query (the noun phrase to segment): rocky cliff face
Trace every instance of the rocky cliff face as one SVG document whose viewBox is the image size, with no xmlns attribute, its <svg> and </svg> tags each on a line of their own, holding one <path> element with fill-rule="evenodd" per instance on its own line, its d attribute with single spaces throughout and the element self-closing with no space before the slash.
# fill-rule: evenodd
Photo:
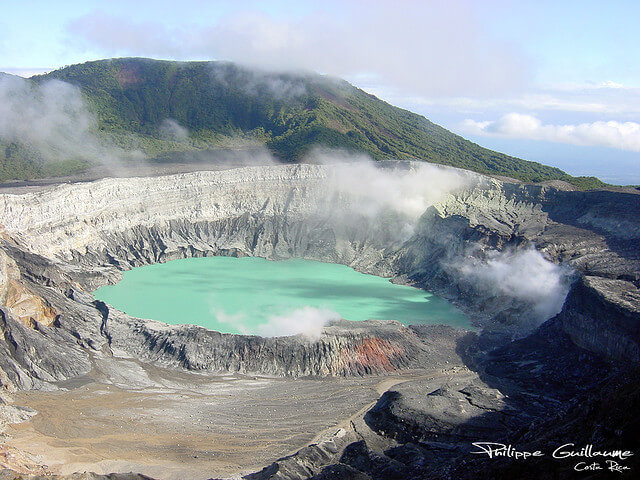
<svg viewBox="0 0 640 480">
<path fill-rule="evenodd" d="M 516 185 L 478 177 L 461 190 L 447 194 L 425 211 L 408 238 L 398 241 L 397 231 L 401 223 L 397 211 L 382 212 L 374 221 L 357 210 L 361 206 L 347 193 L 329 188 L 330 167 L 317 165 L 252 167 L 151 178 L 106 179 L 89 183 L 65 185 L 34 193 L 0 196 L 0 223 L 2 227 L 0 290 L 6 310 L 3 319 L 6 355 L 3 367 L 8 377 L 19 386 L 29 387 L 79 374 L 88 368 L 88 349 L 113 348 L 142 359 L 193 369 L 266 373 L 274 375 L 357 375 L 402 369 L 428 361 L 429 347 L 410 330 L 393 324 L 338 325 L 328 328 L 319 343 L 294 338 L 266 339 L 219 334 L 195 327 L 170 327 L 149 321 L 133 319 L 94 300 L 88 292 L 102 284 L 118 282 L 122 270 L 145 264 L 193 256 L 218 255 L 255 255 L 273 259 L 296 257 L 343 263 L 365 272 L 396 277 L 396 281 L 414 283 L 447 296 L 467 310 L 482 325 L 523 334 L 540 323 L 532 302 L 461 274 L 460 261 L 471 258 L 476 265 L 490 264 L 496 252 L 525 250 L 533 245 L 549 260 L 595 280 L 577 282 L 562 313 L 562 328 L 581 346 L 617 359 L 637 359 L 637 290 L 640 266 L 637 242 L 640 230 L 639 196 L 608 193 L 561 192 L 549 187 Z M 77 360 L 71 368 L 57 352 L 42 359 L 48 348 L 65 350 Z M 585 302 L 599 305 L 585 312 Z M 602 322 L 601 315 L 618 319 Z"/>
<path fill-rule="evenodd" d="M 575 286 L 568 297 L 564 307 L 557 320 L 575 344 L 619 362 L 636 364 L 640 363 L 640 292 L 633 283 L 623 280 L 589 276 L 584 276 Z"/>
<path fill-rule="evenodd" d="M 495 252 L 523 251 L 533 246 L 553 263 L 566 268 L 564 272 L 567 284 L 572 283 L 569 298 L 560 315 L 563 328 L 578 345 L 613 359 L 637 359 L 639 317 L 637 308 L 640 282 L 640 236 L 637 229 L 640 224 L 640 195 L 605 192 L 562 192 L 546 186 L 524 186 L 493 181 L 448 197 L 427 210 L 415 234 L 403 247 L 399 260 L 399 268 L 408 278 L 456 301 L 460 301 L 473 311 L 484 313 L 489 323 L 496 328 L 504 326 L 525 326 L 530 330 L 541 322 L 535 304 L 541 299 L 512 296 L 496 287 L 487 274 L 483 277 L 464 275 L 467 265 L 505 264 L 518 262 L 517 255 L 496 256 Z M 515 269 L 511 273 L 526 276 L 534 273 Z M 522 278 L 521 287 L 527 288 L 526 278 Z M 549 279 L 542 277 L 529 283 L 540 282 Z"/>
<path fill-rule="evenodd" d="M 339 195 L 326 196 L 326 168 L 318 166 L 288 166 L 205 172 L 159 178 L 108 179 L 92 183 L 61 186 L 50 190 L 21 196 L 2 195 L 2 266 L 0 284 L 6 310 L 2 316 L 5 354 L 2 359 L 7 383 L 23 388 L 44 388 L 48 383 L 88 372 L 91 350 L 112 349 L 147 360 L 183 368 L 216 371 L 248 372 L 275 375 L 357 375 L 381 373 L 418 365 L 429 359 L 424 344 L 413 332 L 399 325 L 332 326 L 318 343 L 298 338 L 268 339 L 219 334 L 198 327 L 161 325 L 156 322 L 133 319 L 93 299 L 87 292 L 103 284 L 118 282 L 122 270 L 139 265 L 193 256 L 216 255 L 257 255 L 274 259 L 294 256 L 349 264 L 387 274 L 390 268 L 384 258 L 384 230 L 377 237 L 374 230 L 332 221 L 331 210 L 343 202 Z"/>
<path fill-rule="evenodd" d="M 437 378 L 411 381 L 384 394 L 374 407 L 334 435 L 245 478 L 471 478 L 467 469 L 469 440 L 478 436 L 535 442 L 548 431 L 617 447 L 615 435 L 629 424 L 608 417 L 613 429 L 608 433 L 576 430 L 584 404 L 592 405 L 597 419 L 609 398 L 619 398 L 619 370 L 640 362 L 640 195 L 605 192 L 562 192 L 550 187 L 512 184 L 476 176 L 437 198 L 407 229 L 407 217 L 394 208 L 371 210 L 347 191 L 331 188 L 331 167 L 315 165 L 240 168 L 153 178 L 107 179 L 89 183 L 57 186 L 37 193 L 0 196 L 0 382 L 4 389 L 56 389 L 63 380 L 80 378 L 93 370 L 98 359 L 130 356 L 143 363 L 204 372 L 235 372 L 283 377 L 314 376 L 361 376 L 456 365 Z M 119 281 L 122 271 L 136 266 L 179 258 L 208 255 L 254 255 L 274 259 L 296 257 L 343 263 L 363 271 L 433 290 L 463 307 L 484 330 L 480 336 L 443 327 L 405 327 L 396 322 L 338 322 L 325 328 L 317 342 L 300 337 L 265 338 L 217 333 L 198 327 L 132 318 L 95 299 L 90 292 L 98 286 Z M 554 297 L 552 303 L 540 298 L 540 291 Z M 522 437 L 522 424 L 533 433 Z M 544 283 L 558 282 L 545 290 Z"/>
<path fill-rule="evenodd" d="M 78 277 L 90 289 L 118 279 L 118 272 L 139 265 L 193 256 L 228 254 L 260 256 L 270 258 L 302 257 L 369 267 L 384 259 L 382 252 L 387 246 L 386 232 L 359 223 L 360 217 L 346 222 L 337 220 L 333 212 L 348 207 L 346 198 L 327 190 L 327 167 L 297 164 L 290 166 L 242 168 L 215 172 L 201 172 L 156 178 L 107 179 L 91 183 L 66 185 L 47 191 L 24 195 L 4 195 L 0 197 L 0 210 L 4 231 L 26 250 L 55 260 L 74 273 L 80 270 Z"/>
</svg>

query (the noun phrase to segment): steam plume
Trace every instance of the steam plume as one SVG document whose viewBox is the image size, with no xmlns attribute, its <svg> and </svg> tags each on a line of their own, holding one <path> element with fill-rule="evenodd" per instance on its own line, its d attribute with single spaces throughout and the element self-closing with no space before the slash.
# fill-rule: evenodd
<svg viewBox="0 0 640 480">
<path fill-rule="evenodd" d="M 327 206 L 329 219 L 338 230 L 360 225 L 379 238 L 386 238 L 392 244 L 404 243 L 412 234 L 417 221 L 428 207 L 443 199 L 446 195 L 471 186 L 480 181 L 480 175 L 458 169 L 442 167 L 424 162 L 394 162 L 390 164 L 380 164 L 363 154 L 353 154 L 332 150 L 315 150 L 305 160 L 311 163 L 319 163 L 329 166 L 326 188 L 326 196 L 333 201 Z"/>
<path fill-rule="evenodd" d="M 442 199 L 445 195 L 471 185 L 479 177 L 471 173 L 455 169 L 447 169 L 423 162 L 416 162 L 404 169 L 388 169 L 380 168 L 366 155 L 353 155 L 346 158 L 338 156 L 316 153 L 315 160 L 332 166 L 331 185 L 336 192 L 347 195 L 356 203 L 359 212 L 367 216 L 374 216 L 388 210 L 401 214 L 414 221 L 422 215 L 428 207 Z"/>
<path fill-rule="evenodd" d="M 36 150 L 44 161 L 54 161 L 74 159 L 105 163 L 113 162 L 122 153 L 101 143 L 93 132 L 96 126 L 96 120 L 87 108 L 80 92 L 76 87 L 64 82 L 53 80 L 38 84 L 15 76 L 0 77 L 0 140 L 23 143 Z"/>
<path fill-rule="evenodd" d="M 556 265 L 546 260 L 540 252 L 531 247 L 524 250 L 491 251 L 487 253 L 484 262 L 469 256 L 450 265 L 465 279 L 473 283 L 475 288 L 493 296 L 506 296 L 531 305 L 531 320 L 537 325 L 550 318 L 560 312 L 569 289 L 571 278 L 571 271 L 564 267 Z"/>
<path fill-rule="evenodd" d="M 241 333 L 248 335 L 260 335 L 266 337 L 272 337 L 302 335 L 312 340 L 316 340 L 320 338 L 324 326 L 331 322 L 341 319 L 340 313 L 325 309 L 306 306 L 283 315 L 275 315 L 269 316 L 267 321 L 256 326 L 250 326 L 245 313 L 228 314 L 218 309 L 213 312 L 218 322 L 229 325 Z"/>
<path fill-rule="evenodd" d="M 181 142 L 186 141 L 189 137 L 189 133 L 187 129 L 179 124 L 176 120 L 168 118 L 162 121 L 160 127 L 160 134 L 162 138 L 167 140 Z"/>
</svg>

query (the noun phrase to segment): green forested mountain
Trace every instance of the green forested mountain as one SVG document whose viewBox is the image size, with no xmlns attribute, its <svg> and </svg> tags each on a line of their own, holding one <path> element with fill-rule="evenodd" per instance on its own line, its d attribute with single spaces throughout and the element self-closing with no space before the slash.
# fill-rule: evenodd
<svg viewBox="0 0 640 480">
<path fill-rule="evenodd" d="M 28 80 L 36 85 L 45 85 L 47 80 L 56 79 L 78 86 L 96 117 L 99 138 L 123 148 L 140 150 L 153 159 L 173 157 L 178 152 L 227 148 L 243 148 L 260 143 L 266 145 L 280 160 L 298 162 L 310 148 L 317 145 L 366 152 L 376 159 L 416 159 L 468 169 L 483 173 L 505 175 L 528 181 L 562 179 L 589 186 L 591 179 L 574 179 L 559 169 L 516 158 L 483 148 L 452 133 L 421 116 L 393 106 L 343 81 L 314 74 L 301 74 L 259 72 L 225 62 L 178 62 L 133 58 L 89 62 L 70 66 Z M 29 146 L 5 143 L 0 150 L 0 161 L 14 162 L 19 158 L 28 158 Z M 84 163 L 62 158 L 62 168 L 81 169 Z M 37 167 L 30 175 L 52 173 Z M 7 175 L 4 168 L 0 173 L 6 180 Z"/>
</svg>

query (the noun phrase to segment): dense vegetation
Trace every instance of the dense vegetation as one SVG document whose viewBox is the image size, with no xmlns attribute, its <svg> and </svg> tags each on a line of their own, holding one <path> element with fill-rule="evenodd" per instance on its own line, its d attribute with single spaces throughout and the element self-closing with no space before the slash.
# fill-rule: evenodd
<svg viewBox="0 0 640 480">
<path fill-rule="evenodd" d="M 0 138 L 0 181 L 13 180 L 25 180 L 46 177 L 56 177 L 74 174 L 85 170 L 91 165 L 86 159 L 68 158 L 55 161 L 45 160 L 38 151 L 25 144 L 14 142 L 3 141 Z"/>
<path fill-rule="evenodd" d="M 567 180 L 585 189 L 604 185 L 596 179 L 575 179 L 559 169 L 509 156 L 483 148 L 452 133 L 421 116 L 393 106 L 343 81 L 314 74 L 290 74 L 258 72 L 223 62 L 175 62 L 128 58 L 97 61 L 66 67 L 48 74 L 34 77 L 29 81 L 37 83 L 58 79 L 78 86 L 96 117 L 100 138 L 126 150 L 140 150 L 149 157 L 162 159 L 180 152 L 227 148 L 238 149 L 264 144 L 280 159 L 293 162 L 301 160 L 305 153 L 317 145 L 367 153 L 376 159 L 416 159 L 535 182 L 556 179 Z M 28 147 L 0 144 L 0 178 L 23 177 L 76 171 L 84 166 L 83 162 L 66 159 L 54 168 L 25 153 Z M 15 175 L 16 164 L 25 168 L 21 175 Z"/>
</svg>

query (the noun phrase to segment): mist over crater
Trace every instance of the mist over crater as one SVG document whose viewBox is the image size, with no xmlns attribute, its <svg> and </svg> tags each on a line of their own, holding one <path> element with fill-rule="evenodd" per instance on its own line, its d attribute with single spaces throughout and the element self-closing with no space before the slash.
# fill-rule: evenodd
<svg viewBox="0 0 640 480">
<path fill-rule="evenodd" d="M 279 460 L 253 478 L 267 479 L 280 465 L 299 464 L 316 471 L 345 458 L 343 454 L 366 445 L 417 445 L 433 431 L 426 427 L 435 418 L 441 432 L 459 428 L 502 435 L 504 429 L 516 431 L 531 423 L 531 415 L 550 415 L 561 400 L 584 387 L 584 375 L 567 380 L 567 371 L 596 376 L 607 370 L 602 361 L 638 363 L 637 318 L 637 197 L 605 192 L 563 192 L 547 186 L 510 183 L 456 169 L 410 162 L 373 163 L 351 155 L 317 151 L 307 164 L 217 165 L 215 170 L 146 177 L 113 178 L 33 189 L 25 194 L 0 194 L 0 297 L 0 328 L 6 341 L 0 344 L 0 379 L 9 389 L 42 391 L 28 396 L 48 416 L 37 416 L 58 443 L 57 424 L 85 430 L 88 417 L 98 430 L 96 439 L 112 438 L 113 431 L 101 429 L 103 413 L 92 410 L 97 398 L 112 410 L 109 417 L 128 433 L 117 449 L 98 454 L 121 460 L 128 441 L 145 441 L 153 464 L 175 445 L 175 435 L 216 445 L 221 438 L 243 451 L 266 442 L 270 446 L 256 459 L 216 450 L 223 473 L 233 475 Z M 237 331 L 189 324 L 181 307 L 165 322 L 125 310 L 91 294 L 98 288 L 111 288 L 138 268 L 171 268 L 179 259 L 266 263 L 314 261 L 375 276 L 388 287 L 409 288 L 422 298 L 431 292 L 461 309 L 477 330 L 407 321 L 400 323 L 393 312 L 356 322 L 327 305 L 301 304 L 288 312 L 277 312 L 251 329 L 246 317 L 213 303 L 206 313 Z M 160 478 L 200 478 L 209 466 L 188 451 L 167 469 L 121 462 L 114 468 L 141 471 Z M 132 424 L 130 402 L 144 405 L 144 419 L 150 419 L 161 434 L 149 437 L 149 423 Z M 332 412 L 344 412 L 350 422 L 317 441 L 312 433 L 335 427 L 334 417 L 327 417 L 327 404 Z M 296 280 L 297 296 L 309 284 Z M 266 419 L 275 419 L 272 430 L 262 428 Z M 57 420 L 58 412 L 71 412 L 63 423 Z M 262 433 L 247 440 L 246 429 Z M 502 395 L 514 388 L 526 394 Z M 533 403 L 530 391 L 542 392 Z"/>
<path fill-rule="evenodd" d="M 3 195 L 4 225 L 28 250 L 59 262 L 64 270 L 82 272 L 78 280 L 89 290 L 120 280 L 122 271 L 138 266 L 182 258 L 214 255 L 255 256 L 273 260 L 296 258 L 343 264 L 365 273 L 391 278 L 396 282 L 432 289 L 465 310 L 477 325 L 485 325 L 506 310 L 520 312 L 518 321 L 509 321 L 509 330 L 524 333 L 559 311 L 568 290 L 570 268 L 557 268 L 526 239 L 505 238 L 495 245 L 485 237 L 467 238 L 436 227 L 445 217 L 459 218 L 458 212 L 448 212 L 464 197 L 490 195 L 484 201 L 502 203 L 502 183 L 467 171 L 421 163 L 391 162 L 377 165 L 365 158 L 333 151 L 317 151 L 309 158 L 310 164 L 245 167 L 153 178 L 106 179 L 86 184 L 64 185 L 45 191 L 18 196 Z M 524 222 L 542 222 L 546 218 L 532 204 L 513 205 L 513 212 L 504 212 L 510 219 L 519 214 Z M 492 308 L 487 309 L 483 299 L 489 299 Z M 518 277 L 518 284 L 504 281 Z M 477 221 L 476 213 L 468 217 Z"/>
</svg>

